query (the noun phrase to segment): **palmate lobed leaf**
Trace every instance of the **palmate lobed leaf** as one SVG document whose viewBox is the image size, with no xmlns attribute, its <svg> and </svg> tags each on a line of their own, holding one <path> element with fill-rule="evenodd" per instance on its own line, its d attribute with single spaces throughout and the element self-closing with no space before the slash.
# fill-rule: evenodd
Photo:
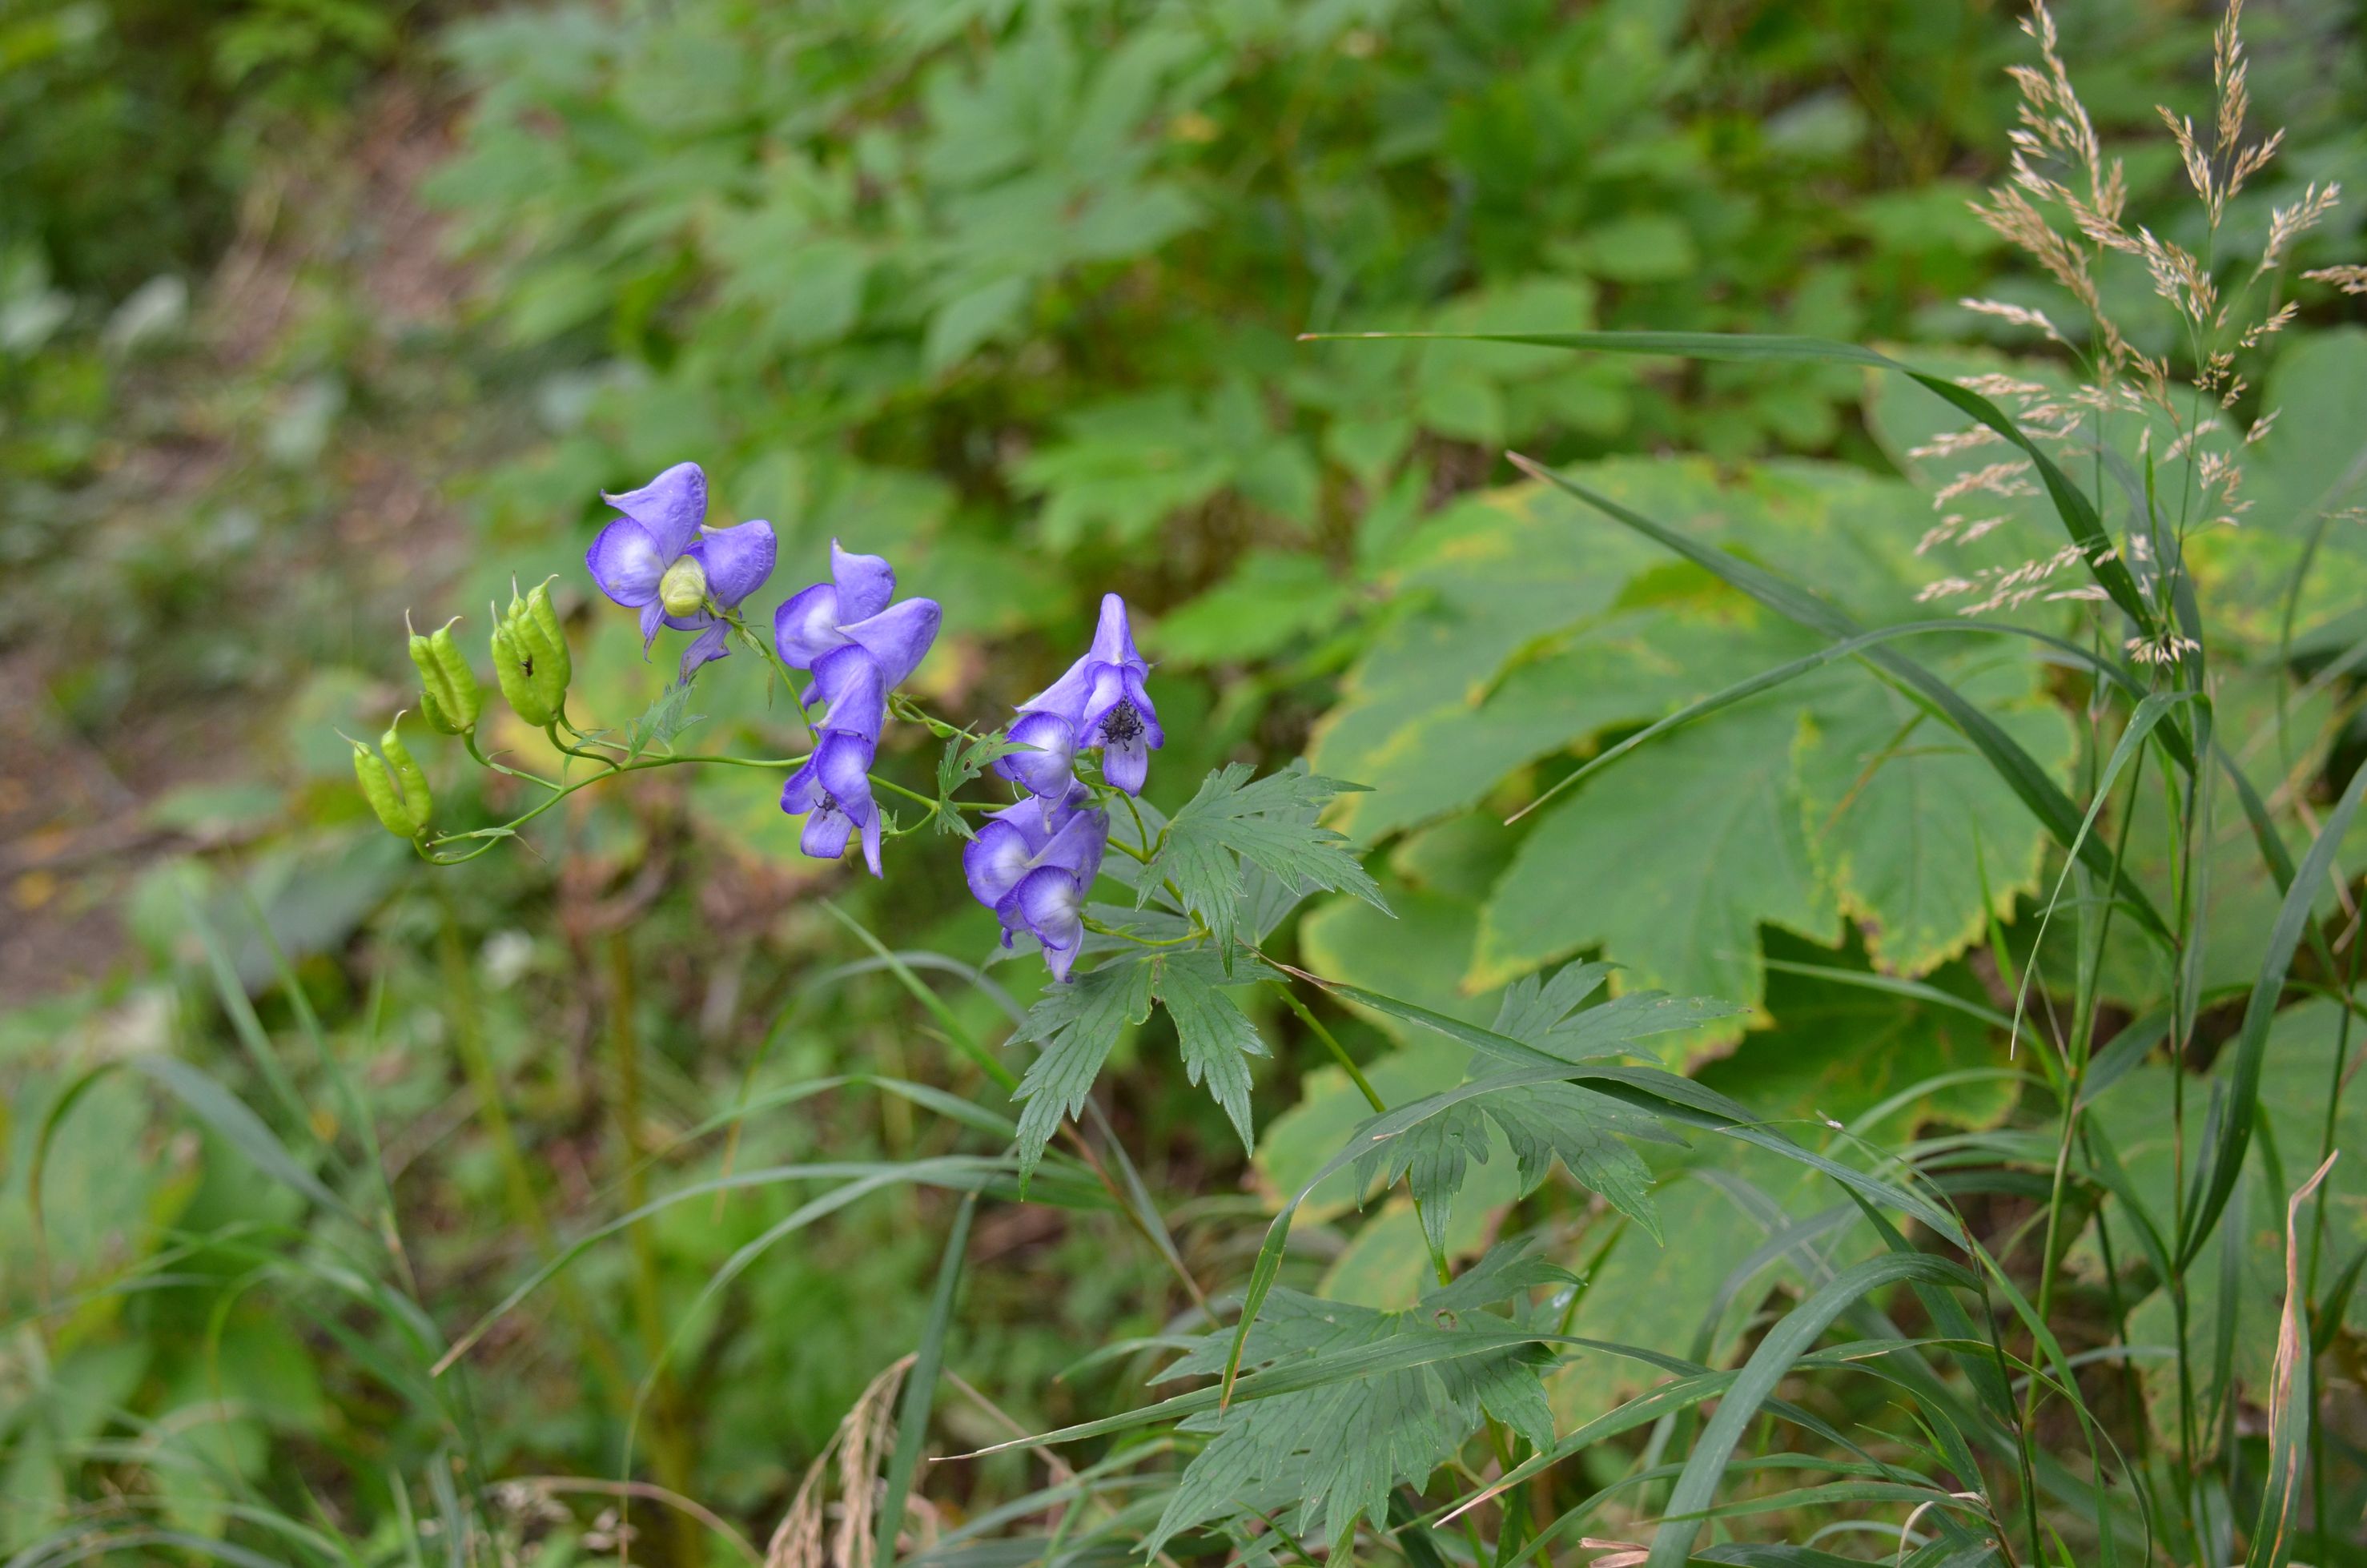
<svg viewBox="0 0 2367 1568">
<path fill-rule="evenodd" d="M 1386 1520 L 1389 1491 L 1400 1483 L 1421 1483 L 1478 1429 L 1482 1414 L 1495 1417 L 1540 1449 L 1551 1447 L 1555 1431 L 1538 1372 L 1552 1354 L 1485 1309 L 1534 1287 L 1571 1282 L 1569 1273 L 1509 1244 L 1499 1247 L 1455 1281 L 1430 1290 L 1410 1312 L 1384 1312 L 1280 1289 L 1272 1292 L 1250 1334 L 1244 1356 L 1262 1378 L 1280 1369 L 1364 1347 L 1435 1339 L 1459 1353 L 1411 1366 L 1393 1367 L 1187 1416 L 1182 1429 L 1210 1434 L 1210 1442 L 1190 1463 L 1146 1546 L 1152 1553 L 1181 1530 L 1242 1510 L 1297 1510 L 1296 1534 L 1319 1527 L 1325 1540 L 1342 1541 L 1358 1519 Z M 1233 1337 L 1229 1331 L 1211 1334 L 1163 1370 L 1162 1381 L 1225 1371 Z"/>
<path fill-rule="evenodd" d="M 1229 975 L 1212 952 L 1190 949 L 1148 954 L 1138 949 L 1117 954 L 1090 972 L 1048 986 L 1013 1036 L 1013 1043 L 1037 1043 L 1043 1048 L 1014 1093 L 1025 1104 L 1016 1127 L 1023 1186 L 1060 1122 L 1079 1114 L 1109 1054 L 1127 1028 L 1147 1021 L 1154 1001 L 1166 1010 L 1175 1028 L 1188 1082 L 1205 1086 L 1231 1121 L 1246 1149 L 1253 1144 L 1248 1059 L 1270 1054 L 1255 1026 L 1223 988 L 1273 977 L 1272 971 L 1251 960 Z"/>
<path fill-rule="evenodd" d="M 1535 1190 L 1547 1178 L 1557 1159 L 1583 1185 L 1637 1221 L 1659 1243 L 1661 1234 L 1648 1193 L 1652 1175 L 1628 1141 L 1679 1142 L 1654 1117 L 1618 1100 L 1571 1083 L 1535 1083 L 1525 1071 L 1511 1075 L 1502 1093 L 1487 1090 L 1489 1056 L 1477 1055 L 1469 1066 L 1478 1093 L 1376 1148 L 1356 1165 L 1359 1189 L 1407 1179 L 1433 1253 L 1444 1255 L 1455 1206 L 1474 1165 L 1490 1161 L 1489 1125 L 1500 1131 L 1518 1171 L 1517 1197 Z M 1677 999 L 1642 993 L 1580 1011 L 1614 967 L 1601 962 L 1567 965 L 1548 981 L 1528 976 L 1507 989 L 1494 1026 L 1497 1034 L 1571 1062 L 1623 1053 L 1636 1041 L 1730 1016 L 1736 1008 L 1707 999 Z"/>
<path fill-rule="evenodd" d="M 1229 966 L 1244 894 L 1243 864 L 1254 866 L 1285 888 L 1297 892 L 1315 888 L 1347 892 L 1386 912 L 1387 903 L 1341 834 L 1314 822 L 1322 806 L 1341 793 L 1364 788 L 1309 773 L 1301 765 L 1252 780 L 1249 765 L 1234 763 L 1210 773 L 1192 800 L 1172 818 L 1138 890 L 1138 902 L 1147 902 L 1162 880 L 1172 884 L 1186 911 L 1206 926 L 1222 961 Z"/>
</svg>

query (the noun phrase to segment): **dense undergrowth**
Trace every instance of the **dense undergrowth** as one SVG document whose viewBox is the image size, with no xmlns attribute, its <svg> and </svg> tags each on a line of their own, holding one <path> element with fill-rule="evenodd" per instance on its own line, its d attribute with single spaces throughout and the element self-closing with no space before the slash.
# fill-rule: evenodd
<svg viewBox="0 0 2367 1568">
<path fill-rule="evenodd" d="M 2060 15 L 2078 103 L 1991 6 L 908 5 L 446 7 L 256 0 L 207 18 L 121 2 L 0 8 L 0 633 L 16 720 L 0 810 L 24 952 L 0 1032 L 0 1546 L 18 1560 L 873 1562 L 1404 1557 L 1412 1562 L 2357 1562 L 2367 1498 L 2367 1133 L 2353 1035 L 2367 356 L 2354 297 L 2355 207 L 2279 239 L 2330 185 L 2367 190 L 2358 21 L 2335 6 L 2257 6 L 2244 20 L 2250 118 L 2218 144 L 2231 65 L 2212 14 L 2102 3 Z M 751 623 L 847 546 L 885 554 L 945 618 L 911 700 L 981 730 L 1059 673 L 1105 588 L 1132 603 L 1165 738 L 1124 842 L 1155 861 L 1169 821 L 1229 820 L 1229 761 L 1360 783 L 1325 815 L 1363 858 L 1371 897 L 1251 888 L 1233 932 L 1197 886 L 1043 1002 L 933 831 L 890 840 L 886 881 L 800 856 L 798 824 L 739 767 L 668 766 L 591 789 L 469 864 L 428 869 L 368 817 L 343 741 L 417 703 L 397 629 L 469 608 L 558 571 L 576 721 L 647 756 L 797 755 L 804 732 L 746 649 L 674 705 L 582 565 L 616 492 L 685 457 L 707 465 L 714 525 L 769 518 L 781 561 Z M 2019 252 L 1966 206 L 2003 184 L 2008 128 L 2034 91 L 2028 164 L 2095 219 L 2068 252 Z M 411 720 L 444 833 L 519 817 L 541 798 Z M 876 776 L 931 801 L 983 794 L 908 720 L 885 730 Z M 1086 1116 L 1015 1189 L 1051 1100 L 1009 1088 L 1064 1061 Z M 508 765 L 558 767 L 555 742 L 490 695 L 478 739 Z M 1861 342 L 1994 403 L 1988 414 L 1838 345 Z M 2153 106 L 2194 118 L 2198 176 Z"/>
</svg>

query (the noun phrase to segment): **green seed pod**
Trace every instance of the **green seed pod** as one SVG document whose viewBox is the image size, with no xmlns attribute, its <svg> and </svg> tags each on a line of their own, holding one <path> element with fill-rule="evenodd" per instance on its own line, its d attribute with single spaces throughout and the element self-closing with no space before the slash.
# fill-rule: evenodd
<svg viewBox="0 0 2367 1568">
<path fill-rule="evenodd" d="M 534 633 L 529 644 L 533 661 L 532 673 L 539 694 L 554 713 L 562 707 L 572 678 L 572 659 L 562 626 L 549 596 L 547 581 L 532 589 L 526 598 L 527 622 Z"/>
<path fill-rule="evenodd" d="M 531 654 L 520 646 L 518 617 L 499 623 L 490 637 L 496 677 L 504 698 L 524 721 L 538 729 L 554 722 L 556 710 L 545 705 L 532 672 Z"/>
<path fill-rule="evenodd" d="M 433 812 L 433 797 L 425 776 L 399 736 L 399 725 L 402 715 L 398 713 L 379 740 L 380 749 L 391 769 L 393 778 L 400 790 L 404 806 L 412 821 L 413 834 L 425 827 Z"/>
<path fill-rule="evenodd" d="M 443 680 L 442 671 L 436 662 L 429 637 L 413 631 L 408 640 L 409 655 L 420 674 L 422 694 L 421 711 L 430 727 L 440 733 L 459 734 L 463 727 L 454 722 L 438 699 L 436 689 Z"/>
<path fill-rule="evenodd" d="M 380 740 L 387 756 L 382 757 L 359 742 L 353 742 L 353 761 L 357 783 L 379 820 L 390 834 L 406 839 L 415 838 L 425 827 L 433 801 L 424 775 L 402 744 L 395 729 L 391 725 Z"/>
<path fill-rule="evenodd" d="M 473 729 L 481 709 L 481 689 L 450 631 L 459 617 L 429 636 L 411 632 L 408 652 L 422 678 L 423 713 L 432 727 L 444 733 L 464 733 Z"/>
<path fill-rule="evenodd" d="M 436 692 L 447 718 L 457 722 L 463 731 L 475 728 L 482 705 L 481 687 L 451 631 L 460 618 L 455 617 L 428 639 L 436 665 L 443 672 L 444 683 Z"/>
</svg>

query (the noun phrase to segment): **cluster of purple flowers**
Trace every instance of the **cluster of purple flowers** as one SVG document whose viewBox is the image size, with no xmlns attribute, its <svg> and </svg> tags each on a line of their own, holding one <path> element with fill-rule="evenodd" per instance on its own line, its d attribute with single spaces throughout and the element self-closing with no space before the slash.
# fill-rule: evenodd
<svg viewBox="0 0 2367 1568">
<path fill-rule="evenodd" d="M 806 817 L 799 847 L 816 858 L 837 858 L 859 832 L 866 865 L 880 874 L 880 818 L 868 780 L 890 692 L 916 668 L 934 640 L 942 616 L 936 601 L 919 597 L 894 604 L 894 571 L 882 557 L 847 553 L 833 540 L 832 581 L 808 586 L 778 608 L 774 619 L 775 646 L 784 665 L 814 676 L 804 703 L 824 705 L 814 753 L 783 789 L 782 809 Z M 679 679 L 686 683 L 706 662 L 729 655 L 730 616 L 770 577 L 777 547 L 772 526 L 761 519 L 721 529 L 707 528 L 708 480 L 697 463 L 673 465 L 640 489 L 602 497 L 624 515 L 605 527 L 586 553 L 586 568 L 601 590 L 620 606 L 639 610 L 646 652 L 661 625 L 697 633 L 682 658 Z"/>
<path fill-rule="evenodd" d="M 1084 751 L 1101 750 L 1103 779 L 1125 792 L 1138 795 L 1148 774 L 1148 753 L 1163 745 L 1163 733 L 1145 687 L 1150 666 L 1136 649 L 1125 602 L 1112 592 L 1104 597 L 1096 633 L 1089 651 L 1050 687 L 1019 705 L 1020 717 L 1008 731 L 1009 739 L 1030 748 L 998 760 L 996 770 L 1048 802 L 1065 799 L 1073 777 L 1074 757 Z"/>
<path fill-rule="evenodd" d="M 1106 852 L 1110 818 L 1075 772 L 1079 756 L 1098 751 L 1102 781 L 1128 794 L 1139 794 L 1163 733 L 1145 687 L 1150 666 L 1137 649 L 1123 599 L 1106 594 L 1091 649 L 1049 687 L 1020 705 L 1007 737 L 1023 747 L 996 761 L 996 772 L 1020 786 L 1026 797 L 991 815 L 964 850 L 965 869 L 972 894 L 999 915 L 1006 948 L 1020 931 L 1036 937 L 1056 979 L 1067 979 L 1082 948 L 1084 903 Z M 869 779 L 891 692 L 918 666 L 937 636 L 942 610 L 931 598 L 895 599 L 895 574 L 884 557 L 846 552 L 832 540 L 831 580 L 802 588 L 774 614 L 774 645 L 783 665 L 813 676 L 802 703 L 820 707 L 815 749 L 783 787 L 782 811 L 805 817 L 799 842 L 805 855 L 835 860 L 858 835 L 866 866 L 881 875 L 882 819 Z M 639 612 L 646 653 L 661 625 L 696 633 L 679 668 L 685 683 L 708 661 L 726 656 L 739 606 L 770 577 L 777 547 L 771 524 L 759 519 L 722 529 L 707 527 L 708 481 L 697 464 L 673 465 L 639 490 L 602 496 L 622 515 L 605 528 L 586 552 L 587 570 L 609 598 Z"/>
<path fill-rule="evenodd" d="M 1104 781 L 1130 794 L 1138 793 L 1147 777 L 1148 752 L 1163 744 L 1163 734 L 1145 687 L 1150 666 L 1136 649 L 1124 600 L 1106 594 L 1093 646 L 1059 680 L 1018 707 L 1020 716 L 1006 733 L 1025 748 L 997 760 L 996 770 L 1025 790 L 1030 797 L 992 815 L 964 851 L 965 869 L 973 896 L 998 914 L 1007 947 L 1020 930 L 1036 937 L 1056 979 L 1066 980 L 1082 946 L 1082 907 L 1106 851 L 1109 820 L 1073 772 L 1078 754 L 1098 749 Z"/>
<path fill-rule="evenodd" d="M 936 637 L 942 615 L 936 600 L 916 597 L 894 604 L 895 573 L 883 557 L 845 552 L 833 540 L 832 580 L 802 590 L 781 606 L 775 615 L 776 647 L 787 666 L 811 671 L 815 682 L 804 700 L 824 704 L 813 755 L 786 783 L 780 801 L 784 812 L 806 816 L 799 846 L 808 856 L 833 859 L 843 853 L 851 835 L 859 831 L 866 862 L 875 876 L 880 875 L 880 816 L 868 778 L 889 693 L 916 668 Z"/>
</svg>

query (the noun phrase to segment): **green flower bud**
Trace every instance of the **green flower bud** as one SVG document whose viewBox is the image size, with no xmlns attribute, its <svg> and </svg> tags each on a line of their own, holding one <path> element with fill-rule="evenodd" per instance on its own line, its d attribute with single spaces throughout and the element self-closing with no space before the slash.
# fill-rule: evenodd
<svg viewBox="0 0 2367 1568">
<path fill-rule="evenodd" d="M 432 795 L 425 775 L 399 737 L 400 714 L 380 739 L 381 756 L 358 741 L 352 743 L 355 771 L 359 787 L 383 826 L 392 835 L 406 839 L 416 838 L 424 829 L 432 811 Z"/>
<path fill-rule="evenodd" d="M 530 642 L 533 677 L 544 703 L 555 712 L 562 707 L 572 678 L 572 660 L 563 628 L 551 601 L 547 582 L 535 587 L 526 597 L 527 623 L 534 634 Z"/>
<path fill-rule="evenodd" d="M 677 560 L 662 576 L 658 590 L 659 598 L 667 612 L 677 617 L 687 617 L 698 611 L 706 601 L 708 586 L 704 568 L 696 558 L 685 556 Z"/>
<path fill-rule="evenodd" d="M 497 624 L 491 638 L 495 674 L 504 698 L 522 719 L 538 729 L 553 723 L 556 710 L 545 703 L 533 671 L 532 655 L 520 644 L 525 617 L 516 614 Z"/>
<path fill-rule="evenodd" d="M 481 711 L 481 689 L 450 628 L 459 622 L 457 617 L 431 635 L 411 634 L 408 653 L 421 676 L 424 694 L 423 710 L 430 723 L 445 733 L 464 733 L 473 729 Z"/>
</svg>

